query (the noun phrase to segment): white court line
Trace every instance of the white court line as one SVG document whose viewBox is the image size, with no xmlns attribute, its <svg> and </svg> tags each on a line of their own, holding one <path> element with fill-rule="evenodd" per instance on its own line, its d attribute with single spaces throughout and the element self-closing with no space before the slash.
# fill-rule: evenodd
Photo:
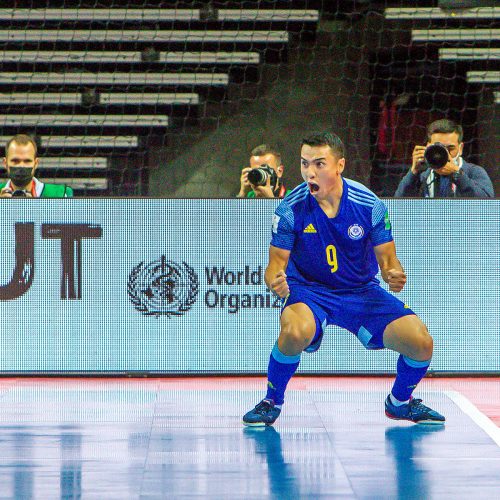
<svg viewBox="0 0 500 500">
<path fill-rule="evenodd" d="M 444 391 L 444 394 L 449 398 L 466 414 L 493 439 L 493 440 L 500 448 L 500 428 L 471 402 L 464 396 L 460 393 L 455 391 Z"/>
</svg>

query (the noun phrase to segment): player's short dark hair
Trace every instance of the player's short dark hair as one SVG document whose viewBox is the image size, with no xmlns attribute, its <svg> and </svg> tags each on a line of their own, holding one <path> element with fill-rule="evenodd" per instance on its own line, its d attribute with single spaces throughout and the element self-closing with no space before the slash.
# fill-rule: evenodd
<svg viewBox="0 0 500 500">
<path fill-rule="evenodd" d="M 432 134 L 439 133 L 457 133 L 458 137 L 458 141 L 460 144 L 463 140 L 463 130 L 462 126 L 449 119 L 441 119 L 435 121 L 428 125 L 427 130 L 427 138 L 430 143 Z"/>
<path fill-rule="evenodd" d="M 281 155 L 277 148 L 274 147 L 267 144 L 261 144 L 252 149 L 251 154 L 251 156 L 262 156 L 267 154 L 271 154 L 275 156 L 277 160 L 279 165 L 281 165 Z"/>
<path fill-rule="evenodd" d="M 30 144 L 33 146 L 34 150 L 34 157 L 37 158 L 37 145 L 34 139 L 30 136 L 26 134 L 18 134 L 14 136 L 7 142 L 7 143 L 5 147 L 5 157 L 9 156 L 8 155 L 8 150 L 11 144 L 15 142 L 16 144 L 21 145 L 25 145 Z"/>
<path fill-rule="evenodd" d="M 319 146 L 329 146 L 336 155 L 340 158 L 345 158 L 345 150 L 344 145 L 342 141 L 336 134 L 329 132 L 316 132 L 309 135 L 302 139 L 302 146 L 307 145 L 312 147 Z"/>
</svg>

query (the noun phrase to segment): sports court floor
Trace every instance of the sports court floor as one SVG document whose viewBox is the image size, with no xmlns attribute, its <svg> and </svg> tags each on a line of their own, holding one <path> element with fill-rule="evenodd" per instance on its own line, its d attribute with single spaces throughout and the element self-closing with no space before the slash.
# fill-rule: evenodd
<svg viewBox="0 0 500 500">
<path fill-rule="evenodd" d="M 422 426 L 389 420 L 384 416 L 383 401 L 391 386 L 392 378 L 340 377 L 297 377 L 291 381 L 283 413 L 273 428 L 255 429 L 242 427 L 241 416 L 261 399 L 265 381 L 263 377 L 139 378 L 0 378 L 0 498 L 85 499 L 227 498 L 244 499 L 266 498 L 455 499 L 500 499 L 500 378 L 427 378 L 420 385 L 417 395 L 448 418 L 445 426 Z"/>
</svg>

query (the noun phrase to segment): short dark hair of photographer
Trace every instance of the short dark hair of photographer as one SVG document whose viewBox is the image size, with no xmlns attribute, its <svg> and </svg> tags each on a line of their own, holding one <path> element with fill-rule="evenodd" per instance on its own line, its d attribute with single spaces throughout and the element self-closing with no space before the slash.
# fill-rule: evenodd
<svg viewBox="0 0 500 500">
<path fill-rule="evenodd" d="M 281 155 L 279 151 L 275 148 L 267 144 L 262 144 L 252 149 L 251 154 L 251 156 L 262 156 L 267 154 L 271 154 L 275 156 L 277 160 L 277 164 L 281 166 Z"/>
<path fill-rule="evenodd" d="M 428 142 L 431 142 L 432 135 L 438 133 L 446 134 L 451 133 L 456 133 L 458 137 L 458 143 L 463 143 L 463 130 L 462 126 L 448 119 L 441 119 L 435 121 L 428 125 L 427 130 L 427 138 Z"/>
<path fill-rule="evenodd" d="M 344 145 L 342 141 L 336 134 L 329 132 L 315 132 L 302 139 L 302 146 L 307 145 L 312 147 L 319 146 L 329 146 L 336 155 L 340 158 L 345 158 L 345 149 Z"/>
</svg>

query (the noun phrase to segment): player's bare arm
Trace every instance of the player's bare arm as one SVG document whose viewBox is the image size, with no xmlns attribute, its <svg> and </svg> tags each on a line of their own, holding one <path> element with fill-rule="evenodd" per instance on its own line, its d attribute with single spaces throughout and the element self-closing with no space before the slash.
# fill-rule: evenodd
<svg viewBox="0 0 500 500">
<path fill-rule="evenodd" d="M 285 297 L 289 294 L 288 282 L 287 284 L 285 270 L 289 260 L 290 252 L 289 250 L 285 250 L 271 245 L 269 251 L 269 262 L 265 272 L 265 281 L 269 289 L 283 299 Z"/>
<path fill-rule="evenodd" d="M 396 250 L 394 240 L 374 247 L 374 249 L 378 264 L 380 268 L 383 280 L 389 285 L 389 290 L 396 293 L 401 291 L 404 287 L 406 283 L 406 275 L 403 268 L 396 255 Z"/>
</svg>

